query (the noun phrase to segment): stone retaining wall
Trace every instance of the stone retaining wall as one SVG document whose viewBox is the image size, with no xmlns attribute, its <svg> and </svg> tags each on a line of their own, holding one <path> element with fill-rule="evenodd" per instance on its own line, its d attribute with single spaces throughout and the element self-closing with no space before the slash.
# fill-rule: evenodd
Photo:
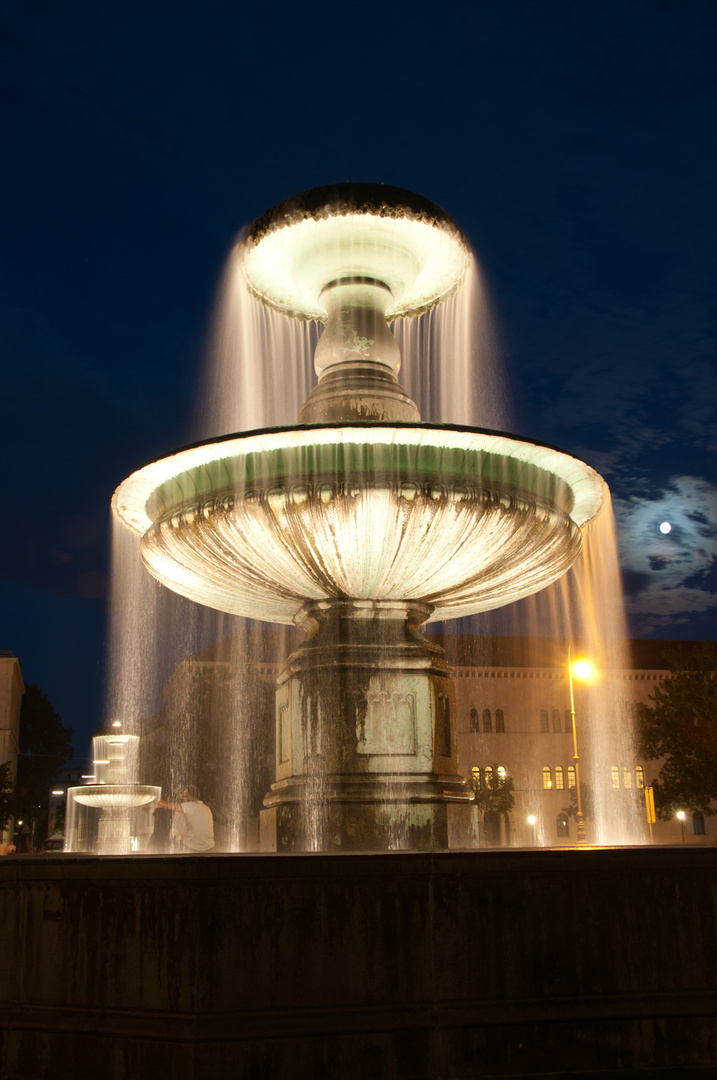
<svg viewBox="0 0 717 1080">
<path fill-rule="evenodd" d="M 165 1077 L 169 1080 L 222 1080 L 226 1077 L 363 1080 L 563 1075 L 587 1077 L 607 1069 L 627 1075 L 654 1069 L 653 1076 L 712 1076 L 717 1058 L 717 848 L 491 851 L 424 854 L 158 857 L 20 856 L 0 861 L 2 1076 L 8 1080 Z"/>
</svg>

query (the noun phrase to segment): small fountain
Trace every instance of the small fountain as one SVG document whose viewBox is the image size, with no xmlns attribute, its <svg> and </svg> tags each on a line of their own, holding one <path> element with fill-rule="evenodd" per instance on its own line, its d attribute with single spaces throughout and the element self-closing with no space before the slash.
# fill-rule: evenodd
<svg viewBox="0 0 717 1080">
<path fill-rule="evenodd" d="M 144 785 L 134 782 L 138 772 L 139 735 L 121 733 L 119 721 L 112 726 L 98 731 L 93 738 L 93 782 L 68 789 L 67 802 L 69 816 L 65 851 L 91 850 L 101 854 L 128 854 L 139 849 L 138 828 L 132 829 L 132 811 L 145 807 L 147 827 L 143 830 L 145 839 L 149 839 L 150 831 L 148 811 L 160 798 L 162 788 L 152 785 Z M 99 813 L 95 831 L 77 806 L 91 808 Z"/>
<path fill-rule="evenodd" d="M 385 186 L 350 184 L 312 190 L 276 206 L 253 225 L 241 245 L 243 281 L 253 295 L 288 318 L 320 320 L 326 324 L 314 355 L 318 383 L 301 408 L 297 425 L 226 436 L 191 446 L 139 469 L 113 495 L 114 514 L 139 534 L 142 559 L 155 579 L 193 601 L 233 614 L 303 627 L 309 639 L 290 656 L 277 688 L 276 777 L 262 811 L 263 850 L 424 850 L 472 846 L 477 842 L 472 792 L 458 770 L 453 683 L 441 649 L 423 638 L 421 625 L 497 608 L 533 594 L 563 576 L 582 550 L 582 528 L 599 514 L 608 489 L 588 465 L 560 450 L 493 431 L 423 422 L 414 403 L 397 381 L 402 357 L 388 323 L 418 315 L 449 297 L 465 276 L 471 255 L 463 234 L 441 209 L 417 195 Z"/>
</svg>

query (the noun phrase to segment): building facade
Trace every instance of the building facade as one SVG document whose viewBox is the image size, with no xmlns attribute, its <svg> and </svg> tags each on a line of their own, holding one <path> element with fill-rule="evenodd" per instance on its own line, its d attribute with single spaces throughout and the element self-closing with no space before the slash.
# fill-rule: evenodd
<svg viewBox="0 0 717 1080">
<path fill-rule="evenodd" d="M 10 762 L 13 776 L 17 773 L 17 761 L 19 750 L 19 733 L 21 704 L 24 687 L 19 661 L 11 651 L 0 651 L 0 764 Z M 10 821 L 2 835 L 2 843 L 12 840 L 14 823 Z"/>
<path fill-rule="evenodd" d="M 583 686 L 574 685 L 574 727 L 568 673 L 568 642 L 555 639 L 428 634 L 429 639 L 442 646 L 453 669 L 455 688 L 455 734 L 461 771 L 479 795 L 500 786 L 495 780 L 511 782 L 513 804 L 507 812 L 491 810 L 489 798 L 481 814 L 481 846 L 554 847 L 575 845 L 578 776 L 588 843 L 707 844 L 717 842 L 717 819 L 688 811 L 684 821 L 648 821 L 649 791 L 662 763 L 640 759 L 635 752 L 636 703 L 647 703 L 656 685 L 671 676 L 663 654 L 675 642 L 630 641 L 623 665 L 599 672 L 600 685 L 590 698 Z M 274 686 L 293 644 L 266 627 L 237 634 L 180 663 L 164 689 L 165 708 L 144 724 L 143 780 L 177 790 L 183 783 L 198 782 L 227 824 L 227 849 L 253 849 L 259 840 L 254 827 L 274 774 Z M 242 839 L 231 827 L 232 808 L 239 804 L 246 826 Z M 612 821 L 612 827 L 600 835 L 597 819 Z"/>
</svg>

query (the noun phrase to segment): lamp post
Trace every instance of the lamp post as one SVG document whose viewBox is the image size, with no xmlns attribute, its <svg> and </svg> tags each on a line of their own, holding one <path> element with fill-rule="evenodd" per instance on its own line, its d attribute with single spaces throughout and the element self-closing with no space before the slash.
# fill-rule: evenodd
<svg viewBox="0 0 717 1080">
<path fill-rule="evenodd" d="M 684 833 L 684 823 L 686 815 L 684 810 L 678 811 L 676 816 L 680 822 L 681 828 L 681 833 L 682 843 L 684 844 L 685 840 Z"/>
<path fill-rule="evenodd" d="M 589 679 L 592 673 L 592 666 L 590 662 L 584 659 L 572 660 L 570 647 L 568 653 L 568 668 L 571 714 L 571 722 L 574 746 L 575 779 L 577 798 L 576 824 L 577 828 L 577 844 L 583 844 L 587 842 L 584 816 L 582 810 L 579 768 L 579 759 L 577 746 L 575 706 L 573 681 L 574 677 L 584 680 Z"/>
</svg>

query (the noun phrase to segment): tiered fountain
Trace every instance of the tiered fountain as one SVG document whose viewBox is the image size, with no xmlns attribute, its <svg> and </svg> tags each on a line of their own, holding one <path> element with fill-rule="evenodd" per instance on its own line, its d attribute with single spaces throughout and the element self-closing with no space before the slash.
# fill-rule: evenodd
<svg viewBox="0 0 717 1080">
<path fill-rule="evenodd" d="M 419 314 L 448 297 L 460 284 L 471 256 L 464 236 L 441 209 L 414 194 L 383 186 L 354 184 L 313 190 L 278 205 L 253 225 L 242 245 L 245 288 L 285 316 L 326 322 L 314 358 L 318 384 L 303 405 L 296 426 L 238 434 L 192 446 L 142 468 L 118 487 L 113 500 L 114 513 L 140 534 L 143 563 L 160 582 L 191 600 L 237 615 L 303 626 L 309 638 L 289 659 L 278 684 L 276 718 L 276 780 L 263 803 L 262 844 L 265 850 L 370 850 L 463 847 L 476 843 L 471 792 L 458 770 L 453 683 L 441 650 L 423 639 L 422 624 L 481 612 L 535 593 L 564 574 L 582 550 L 581 528 L 599 512 L 606 486 L 588 465 L 559 450 L 496 432 L 426 423 L 397 380 L 401 359 L 389 322 Z"/>
<path fill-rule="evenodd" d="M 91 850 L 99 854 L 128 854 L 137 849 L 138 828 L 132 829 L 132 812 L 142 808 L 149 810 L 160 798 L 162 788 L 152 785 L 144 785 L 136 782 L 138 771 L 139 737 L 134 734 L 124 734 L 119 723 L 106 729 L 101 729 L 93 738 L 93 757 L 94 777 L 91 783 L 67 789 L 68 819 L 66 833 L 66 851 Z M 81 820 L 75 803 L 99 812 L 95 837 L 89 837 L 88 820 Z M 149 826 L 143 830 L 145 838 L 149 837 L 151 830 Z"/>
</svg>

